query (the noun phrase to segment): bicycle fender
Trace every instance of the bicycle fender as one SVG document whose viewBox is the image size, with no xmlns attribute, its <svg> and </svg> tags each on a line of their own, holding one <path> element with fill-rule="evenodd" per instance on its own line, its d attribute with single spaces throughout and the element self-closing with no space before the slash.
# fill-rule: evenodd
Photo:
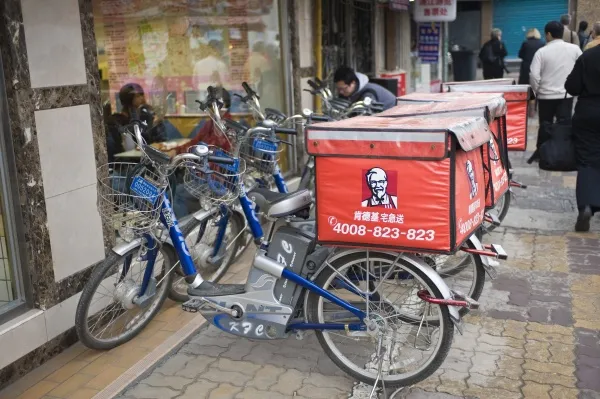
<svg viewBox="0 0 600 399">
<path fill-rule="evenodd" d="M 123 256 L 128 252 L 141 245 L 142 245 L 142 239 L 140 238 L 136 238 L 130 242 L 124 242 L 114 246 L 111 250 L 120 256 Z"/>
<path fill-rule="evenodd" d="M 429 278 L 440 292 L 444 299 L 452 299 L 454 298 L 448 286 L 439 274 L 432 268 L 414 256 L 405 254 L 399 256 L 418 269 Z M 313 282 L 327 265 L 345 256 L 355 253 L 361 253 L 365 251 L 364 249 L 350 249 L 346 250 L 343 250 L 335 254 L 320 266 L 316 273 L 309 279 Z M 453 306 L 448 306 L 451 318 L 452 321 L 462 335 L 461 319 L 458 308 Z M 380 253 L 385 253 L 394 256 L 398 256 L 398 253 L 389 251 L 378 251 Z M 306 306 L 307 295 L 305 298 L 305 304 Z"/>
<path fill-rule="evenodd" d="M 495 279 L 497 275 L 496 269 L 491 265 L 489 261 L 489 257 L 485 256 L 481 256 L 482 264 L 486 272 L 491 279 Z M 480 240 L 474 234 L 470 236 L 469 240 L 472 244 L 477 250 L 485 250 Z"/>
</svg>

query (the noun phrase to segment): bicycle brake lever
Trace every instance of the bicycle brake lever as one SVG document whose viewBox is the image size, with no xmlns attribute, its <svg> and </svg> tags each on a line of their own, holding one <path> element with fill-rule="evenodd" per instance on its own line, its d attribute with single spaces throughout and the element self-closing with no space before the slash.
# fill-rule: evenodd
<svg viewBox="0 0 600 399">
<path fill-rule="evenodd" d="M 203 102 L 199 100 L 195 100 L 195 103 L 196 101 L 199 105 L 199 108 L 203 111 L 205 111 L 207 107 L 206 103 L 203 103 Z"/>
</svg>

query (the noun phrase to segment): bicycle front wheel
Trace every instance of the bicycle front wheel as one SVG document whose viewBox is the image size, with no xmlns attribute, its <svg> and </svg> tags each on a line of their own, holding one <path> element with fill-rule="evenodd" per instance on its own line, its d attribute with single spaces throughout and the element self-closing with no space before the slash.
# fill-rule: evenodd
<svg viewBox="0 0 600 399">
<path fill-rule="evenodd" d="M 139 297 L 140 288 L 148 265 L 148 250 L 143 246 L 138 246 L 122 256 L 113 252 L 101 263 L 96 267 L 82 292 L 75 315 L 75 327 L 80 340 L 87 348 L 106 350 L 120 345 L 130 340 L 140 333 L 158 312 L 166 299 L 172 276 L 171 269 L 174 264 L 175 255 L 171 247 L 163 246 L 157 249 L 157 254 L 145 296 Z"/>
<path fill-rule="evenodd" d="M 442 298 L 441 293 L 428 276 L 419 269 L 399 256 L 375 251 L 364 252 L 341 258 L 319 275 L 316 281 L 317 285 L 368 313 L 366 323 L 377 326 L 374 333 L 362 333 L 358 336 L 350 332 L 330 330 L 316 331 L 316 335 L 324 350 L 334 363 L 352 377 L 370 385 L 383 381 L 387 387 L 409 386 L 425 379 L 438 369 L 446 357 L 452 342 L 454 329 L 447 306 L 428 304 L 417 297 L 417 292 L 424 289 L 436 298 Z M 308 296 L 306 312 L 310 323 L 359 323 L 358 317 L 312 292 Z M 347 289 L 350 275 L 362 275 L 370 277 L 368 282 L 354 280 L 353 284 L 363 291 L 376 291 L 369 300 L 355 291 Z M 428 321 L 432 314 L 437 322 L 434 326 Z"/>
</svg>

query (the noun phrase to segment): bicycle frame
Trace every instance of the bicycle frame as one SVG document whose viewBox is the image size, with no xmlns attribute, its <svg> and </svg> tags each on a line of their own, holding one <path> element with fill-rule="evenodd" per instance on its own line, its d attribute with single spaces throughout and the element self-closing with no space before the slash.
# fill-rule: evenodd
<svg viewBox="0 0 600 399">
<path fill-rule="evenodd" d="M 284 268 L 280 278 L 286 279 L 295 283 L 338 305 L 359 318 L 361 322 L 349 324 L 339 323 L 325 323 L 321 324 L 309 323 L 295 323 L 290 325 L 290 329 L 298 330 L 304 329 L 366 331 L 366 326 L 363 321 L 366 316 L 366 313 L 342 299 L 318 286 L 311 281 L 295 273 L 290 268 Z M 168 231 L 175 250 L 185 276 L 194 276 L 197 272 L 192 258 L 167 195 L 163 194 L 160 217 L 160 221 Z M 148 262 L 145 270 L 139 296 L 144 296 L 149 285 L 158 251 L 155 238 L 147 233 L 144 237 L 148 241 L 150 249 L 143 258 Z M 251 206 L 251 202 L 243 191 L 240 195 L 240 201 L 253 232 L 256 230 L 256 235 L 262 237 L 262 229 Z M 125 264 L 122 274 L 126 274 L 131 261 L 131 255 L 125 259 Z"/>
</svg>

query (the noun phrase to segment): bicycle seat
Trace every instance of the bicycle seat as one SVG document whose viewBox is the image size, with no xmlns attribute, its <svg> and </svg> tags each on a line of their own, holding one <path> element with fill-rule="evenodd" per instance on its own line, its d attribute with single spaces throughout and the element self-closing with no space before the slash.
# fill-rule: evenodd
<svg viewBox="0 0 600 399">
<path fill-rule="evenodd" d="M 278 218 L 295 215 L 296 216 L 305 218 L 309 216 L 309 210 L 312 203 L 312 198 L 309 191 L 305 189 L 289 193 L 285 193 L 273 192 L 266 188 L 255 188 L 248 193 L 248 196 L 255 202 L 259 209 L 265 212 L 269 217 Z"/>
</svg>

